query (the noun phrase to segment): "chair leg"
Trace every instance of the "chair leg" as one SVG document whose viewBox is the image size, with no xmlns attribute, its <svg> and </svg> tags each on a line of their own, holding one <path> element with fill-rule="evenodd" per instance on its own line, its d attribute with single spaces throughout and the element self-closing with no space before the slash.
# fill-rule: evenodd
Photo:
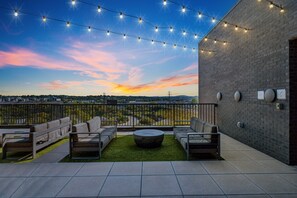
<svg viewBox="0 0 297 198">
<path fill-rule="evenodd" d="M 6 159 L 7 155 L 7 151 L 5 147 L 4 146 L 2 153 L 2 159 Z"/>
</svg>

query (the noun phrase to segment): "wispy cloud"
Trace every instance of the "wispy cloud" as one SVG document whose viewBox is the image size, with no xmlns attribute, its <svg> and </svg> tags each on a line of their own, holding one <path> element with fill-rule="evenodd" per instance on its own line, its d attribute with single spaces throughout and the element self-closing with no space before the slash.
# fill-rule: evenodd
<svg viewBox="0 0 297 198">
<path fill-rule="evenodd" d="M 190 66 L 188 66 L 181 70 L 183 72 L 196 70 L 197 71 L 198 70 L 198 66 L 197 63 L 195 63 L 191 64 Z"/>
</svg>

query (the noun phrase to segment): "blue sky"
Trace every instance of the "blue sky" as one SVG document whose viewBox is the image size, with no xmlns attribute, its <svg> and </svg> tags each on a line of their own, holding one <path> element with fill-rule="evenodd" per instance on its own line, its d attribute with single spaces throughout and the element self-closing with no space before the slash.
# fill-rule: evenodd
<svg viewBox="0 0 297 198">
<path fill-rule="evenodd" d="M 73 6 L 69 0 L 33 0 L 27 1 L 21 0 L 1 1 L 0 6 L 8 8 L 13 10 L 0 9 L 0 95 L 27 95 L 56 94 L 79 95 L 96 95 L 104 93 L 116 95 L 167 95 L 169 90 L 173 95 L 197 95 L 198 89 L 198 54 L 197 50 L 199 39 L 194 39 L 194 32 L 202 38 L 214 25 L 209 18 L 203 16 L 200 20 L 195 13 L 188 10 L 183 14 L 180 6 L 170 3 L 164 8 L 162 0 L 128 0 L 124 1 L 116 0 L 83 0 L 87 2 L 117 11 L 118 13 L 112 13 L 103 9 L 99 14 L 96 7 L 87 5 L 79 1 Z M 216 18 L 221 19 L 235 4 L 237 0 L 222 1 L 218 0 L 199 1 L 181 0 L 176 0 L 176 2 Z M 73 23 L 81 24 L 93 28 L 98 28 L 128 35 L 127 39 L 115 34 L 107 36 L 105 31 L 101 32 L 93 29 L 90 33 L 87 27 L 76 27 Z M 127 17 L 119 18 L 119 12 L 140 17 L 144 20 L 151 22 L 153 26 L 146 23 L 139 24 L 137 19 Z M 147 41 L 129 37 L 129 35 L 167 42 L 166 48 L 160 43 L 151 44 Z M 66 28 L 66 23 L 49 20 L 42 22 L 42 16 L 50 17 L 72 22 L 70 28 Z M 168 28 L 160 28 L 156 34 L 154 26 L 173 27 L 174 31 L 170 32 Z M 21 11 L 18 16 L 14 17 L 14 9 Z M 172 43 L 178 44 L 177 49 L 173 49 Z M 181 35 L 183 30 L 187 32 L 186 36 Z M 188 50 L 183 50 L 181 46 L 186 46 Z M 25 14 L 30 13 L 36 16 Z M 192 52 L 193 47 L 196 51 Z"/>
</svg>

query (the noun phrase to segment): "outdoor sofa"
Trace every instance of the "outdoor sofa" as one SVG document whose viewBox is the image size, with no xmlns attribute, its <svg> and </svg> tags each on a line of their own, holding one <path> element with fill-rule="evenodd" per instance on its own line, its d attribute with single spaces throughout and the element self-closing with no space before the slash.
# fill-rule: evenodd
<svg viewBox="0 0 297 198">
<path fill-rule="evenodd" d="M 198 153 L 210 153 L 215 154 L 216 158 L 220 158 L 220 133 L 218 133 L 218 127 L 215 125 L 210 124 L 202 121 L 197 118 L 191 118 L 190 125 L 189 127 L 176 127 L 173 129 L 174 133 L 174 137 L 178 140 L 186 152 L 188 161 L 189 159 L 191 154 Z"/>
<path fill-rule="evenodd" d="M 7 153 L 12 152 L 28 152 L 32 153 L 32 157 L 35 158 L 36 156 L 36 152 L 41 149 L 47 146 L 60 140 L 66 136 L 71 132 L 71 128 L 72 124 L 69 117 L 65 117 L 60 119 L 40 124 L 34 125 L 30 128 L 30 132 L 3 133 L 2 157 L 4 160 L 7 156 Z"/>
<path fill-rule="evenodd" d="M 112 141 L 112 139 L 116 137 L 117 129 L 117 122 L 113 120 L 113 125 L 109 126 L 102 126 L 101 119 L 100 117 L 95 117 L 85 123 L 82 123 L 74 125 L 73 126 L 73 132 L 69 135 L 70 140 L 69 145 L 70 143 L 70 156 L 69 154 L 70 159 L 90 158 L 92 157 L 82 157 L 80 154 L 80 157 L 75 157 L 74 154 L 81 153 L 89 153 L 94 152 L 98 155 L 94 158 L 99 158 L 101 157 L 101 153 L 106 146 Z"/>
</svg>

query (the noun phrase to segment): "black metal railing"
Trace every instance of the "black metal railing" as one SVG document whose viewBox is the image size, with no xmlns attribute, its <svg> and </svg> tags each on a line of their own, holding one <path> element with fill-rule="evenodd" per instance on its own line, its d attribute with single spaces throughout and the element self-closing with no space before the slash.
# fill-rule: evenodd
<svg viewBox="0 0 297 198">
<path fill-rule="evenodd" d="M 100 116 L 104 120 L 118 120 L 118 126 L 130 128 L 150 126 L 159 127 L 174 126 L 177 120 L 190 120 L 191 117 L 197 117 L 204 121 L 214 124 L 216 123 L 216 104 L 206 104 L 193 103 L 189 104 L 119 104 L 115 105 L 103 104 L 0 104 L 0 126 L 17 125 L 31 125 L 45 122 L 63 117 L 69 116 L 74 124 L 87 121 L 88 120 L 95 116 Z M 188 122 L 178 123 L 184 125 L 190 124 Z"/>
</svg>

